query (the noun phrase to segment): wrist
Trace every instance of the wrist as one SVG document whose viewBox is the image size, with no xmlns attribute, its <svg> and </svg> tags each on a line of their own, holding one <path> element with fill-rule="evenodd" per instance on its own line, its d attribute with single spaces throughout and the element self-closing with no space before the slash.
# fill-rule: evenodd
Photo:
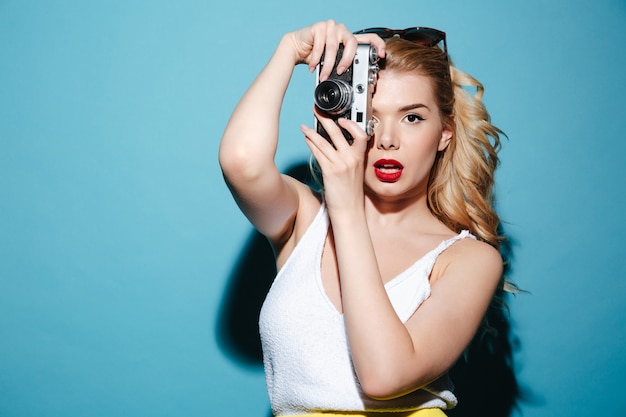
<svg viewBox="0 0 626 417">
<path fill-rule="evenodd" d="M 351 228 L 355 226 L 364 224 L 366 221 L 364 206 L 365 205 L 355 202 L 352 204 L 343 204 L 339 206 L 327 203 L 328 214 L 334 229 L 339 228 Z"/>
<path fill-rule="evenodd" d="M 303 62 L 298 56 L 296 43 L 293 32 L 290 32 L 283 35 L 278 44 L 275 54 L 283 58 L 289 60 L 291 65 L 294 66 Z"/>
</svg>

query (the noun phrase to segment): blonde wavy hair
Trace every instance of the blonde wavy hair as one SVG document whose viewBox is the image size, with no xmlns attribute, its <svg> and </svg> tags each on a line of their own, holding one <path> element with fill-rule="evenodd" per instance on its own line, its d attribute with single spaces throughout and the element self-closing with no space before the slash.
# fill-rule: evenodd
<svg viewBox="0 0 626 417">
<path fill-rule="evenodd" d="M 382 71 L 412 72 L 426 76 L 431 80 L 434 94 L 444 124 L 452 128 L 453 136 L 448 148 L 438 153 L 430 175 L 428 189 L 428 204 L 432 213 L 451 229 L 459 232 L 466 228 L 479 239 L 486 242 L 501 252 L 501 245 L 506 239 L 500 232 L 500 219 L 494 208 L 494 173 L 499 163 L 498 152 L 501 146 L 500 136 L 505 134 L 491 123 L 489 114 L 482 100 L 484 89 L 482 84 L 471 76 L 456 68 L 445 53 L 437 47 L 427 47 L 395 37 L 387 41 L 386 58 L 379 63 Z M 517 287 L 503 276 L 500 288 L 514 293 Z"/>
</svg>

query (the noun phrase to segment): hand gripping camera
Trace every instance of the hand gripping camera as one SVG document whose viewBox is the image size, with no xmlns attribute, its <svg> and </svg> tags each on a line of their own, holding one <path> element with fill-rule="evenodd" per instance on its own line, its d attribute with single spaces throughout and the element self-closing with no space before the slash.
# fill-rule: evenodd
<svg viewBox="0 0 626 417">
<path fill-rule="evenodd" d="M 354 121 L 369 135 L 373 135 L 373 126 L 371 105 L 378 69 L 378 57 L 376 49 L 368 44 L 359 44 L 352 65 L 341 75 L 336 74 L 336 67 L 343 53 L 343 45 L 340 45 L 332 72 L 327 80 L 320 83 L 319 78 L 320 71 L 325 63 L 323 57 L 316 73 L 316 87 L 314 93 L 315 105 L 323 112 L 335 120 L 342 118 L 347 118 Z M 316 121 L 316 130 L 332 144 L 332 142 L 328 134 L 322 126 Z M 347 141 L 352 144 L 353 138 L 345 129 L 341 129 Z"/>
</svg>

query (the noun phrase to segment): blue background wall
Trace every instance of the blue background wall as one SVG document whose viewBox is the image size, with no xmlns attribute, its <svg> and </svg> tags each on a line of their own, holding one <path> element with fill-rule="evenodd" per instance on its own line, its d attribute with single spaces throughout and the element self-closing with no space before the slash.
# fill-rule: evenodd
<svg viewBox="0 0 626 417">
<path fill-rule="evenodd" d="M 448 46 L 457 65 L 483 81 L 493 121 L 508 134 L 498 175 L 498 203 L 515 247 L 513 279 L 532 293 L 511 299 L 513 333 L 521 340 L 514 359 L 519 381 L 533 396 L 521 404 L 519 416 L 626 415 L 626 333 L 626 277 L 624 248 L 626 122 L 623 100 L 626 95 L 626 3 L 622 0 L 580 1 L 437 1 L 344 2 L 244 1 L 35 1 L 0 0 L 0 416 L 267 416 L 268 404 L 260 365 L 240 360 L 219 337 L 220 314 L 229 280 L 252 230 L 238 211 L 222 181 L 216 156 L 220 135 L 237 100 L 266 61 L 283 33 L 329 17 L 346 23 L 350 29 L 381 25 L 398 28 L 419 25 L 438 27 L 448 32 Z M 299 67 L 286 99 L 278 164 L 285 168 L 306 160 L 308 153 L 297 126 L 311 121 L 312 76 Z"/>
</svg>

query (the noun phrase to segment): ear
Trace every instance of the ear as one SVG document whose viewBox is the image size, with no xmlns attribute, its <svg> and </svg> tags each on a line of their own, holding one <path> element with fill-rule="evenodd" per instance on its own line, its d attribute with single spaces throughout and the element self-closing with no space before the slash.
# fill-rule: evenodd
<svg viewBox="0 0 626 417">
<path fill-rule="evenodd" d="M 446 149 L 452 140 L 453 134 L 452 128 L 448 125 L 444 125 L 442 131 L 440 141 L 439 139 L 438 151 L 442 151 Z"/>
</svg>

